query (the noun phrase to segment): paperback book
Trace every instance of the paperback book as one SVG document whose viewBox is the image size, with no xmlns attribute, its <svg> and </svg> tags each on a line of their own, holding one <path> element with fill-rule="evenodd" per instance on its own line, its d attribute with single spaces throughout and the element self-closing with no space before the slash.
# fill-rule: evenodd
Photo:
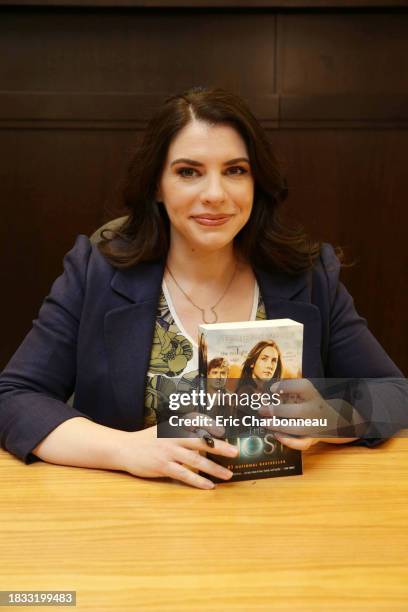
<svg viewBox="0 0 408 612">
<path fill-rule="evenodd" d="M 295 475 L 302 474 L 301 452 L 282 445 L 274 436 L 273 429 L 264 426 L 265 419 L 260 416 L 259 409 L 272 403 L 281 404 L 282 398 L 277 391 L 279 380 L 302 377 L 303 325 L 290 319 L 278 319 L 231 323 L 200 324 L 199 359 L 199 374 L 200 386 L 211 399 L 211 407 L 203 405 L 200 410 L 211 416 L 217 424 L 224 427 L 226 441 L 237 446 L 239 453 L 234 459 L 207 453 L 209 458 L 233 471 L 232 481 Z M 215 482 L 226 482 L 212 476 L 204 475 Z"/>
</svg>

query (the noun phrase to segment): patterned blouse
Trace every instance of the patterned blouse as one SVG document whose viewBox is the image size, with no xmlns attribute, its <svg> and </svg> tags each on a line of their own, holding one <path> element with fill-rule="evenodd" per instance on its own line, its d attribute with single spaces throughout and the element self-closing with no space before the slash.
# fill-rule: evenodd
<svg viewBox="0 0 408 612">
<path fill-rule="evenodd" d="M 166 417 L 167 407 L 167 399 L 170 393 L 179 392 L 188 392 L 194 387 L 198 374 L 198 345 L 185 331 L 175 311 L 171 298 L 164 280 L 158 305 L 150 361 L 148 370 L 145 397 L 144 428 L 151 427 Z M 250 320 L 262 320 L 266 319 L 265 307 L 257 285 L 255 286 L 253 305 Z"/>
</svg>

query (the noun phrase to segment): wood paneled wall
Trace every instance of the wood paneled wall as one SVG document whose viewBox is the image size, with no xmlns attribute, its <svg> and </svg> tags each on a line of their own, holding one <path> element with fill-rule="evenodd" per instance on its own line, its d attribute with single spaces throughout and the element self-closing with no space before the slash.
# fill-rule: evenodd
<svg viewBox="0 0 408 612">
<path fill-rule="evenodd" d="M 188 1 L 168 3 L 185 8 L 139 8 L 136 1 L 116 3 L 116 8 L 107 8 L 108 2 L 89 1 L 87 7 L 59 6 L 81 2 L 43 2 L 40 8 L 28 0 L 0 7 L 0 180 L 2 199 L 1 245 L 2 267 L 2 338 L 0 359 L 3 366 L 30 327 L 44 296 L 61 268 L 61 259 L 79 233 L 89 234 L 107 218 L 128 155 L 153 108 L 167 95 L 198 84 L 226 87 L 244 95 L 265 126 L 286 171 L 290 194 L 288 207 L 316 238 L 345 246 L 348 257 L 358 264 L 344 271 L 343 278 L 374 333 L 400 367 L 408 372 L 408 313 L 406 228 L 408 191 L 407 153 L 408 149 L 408 10 L 389 8 L 405 2 L 346 2 L 361 8 L 333 9 L 334 2 L 219 2 L 217 7 L 196 10 Z M 378 5 L 375 10 L 360 7 L 365 4 Z"/>
</svg>

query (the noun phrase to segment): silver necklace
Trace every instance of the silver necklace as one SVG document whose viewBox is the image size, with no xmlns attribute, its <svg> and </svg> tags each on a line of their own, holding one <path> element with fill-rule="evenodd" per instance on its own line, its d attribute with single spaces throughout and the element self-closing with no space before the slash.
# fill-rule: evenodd
<svg viewBox="0 0 408 612">
<path fill-rule="evenodd" d="M 209 309 L 213 316 L 212 320 L 207 320 L 205 315 L 206 309 L 201 307 L 195 303 L 180 285 L 174 276 L 170 269 L 168 265 L 166 265 L 167 270 L 175 284 L 192 305 L 197 309 L 201 311 L 202 321 L 207 324 L 214 323 L 218 322 L 218 317 L 217 313 L 215 309 L 225 296 L 233 281 L 237 270 L 237 262 L 236 262 L 233 273 L 221 296 L 213 306 L 209 306 L 207 309 Z"/>
</svg>

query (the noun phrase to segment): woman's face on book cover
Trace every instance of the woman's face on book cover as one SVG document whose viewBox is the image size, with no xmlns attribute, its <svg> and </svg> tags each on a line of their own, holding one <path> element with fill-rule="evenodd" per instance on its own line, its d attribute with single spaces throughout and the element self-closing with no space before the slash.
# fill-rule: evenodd
<svg viewBox="0 0 408 612">
<path fill-rule="evenodd" d="M 267 346 L 262 350 L 257 359 L 254 365 L 253 370 L 253 378 L 263 380 L 268 380 L 272 378 L 276 370 L 278 362 L 279 356 L 278 352 L 275 348 L 271 346 Z"/>
<path fill-rule="evenodd" d="M 193 250 L 217 250 L 229 245 L 248 220 L 252 209 L 254 193 L 254 184 L 246 145 L 239 133 L 233 128 L 227 125 L 210 125 L 201 121 L 194 120 L 183 128 L 174 139 L 169 148 L 157 196 L 164 204 L 171 223 L 171 247 L 185 246 Z"/>
</svg>

